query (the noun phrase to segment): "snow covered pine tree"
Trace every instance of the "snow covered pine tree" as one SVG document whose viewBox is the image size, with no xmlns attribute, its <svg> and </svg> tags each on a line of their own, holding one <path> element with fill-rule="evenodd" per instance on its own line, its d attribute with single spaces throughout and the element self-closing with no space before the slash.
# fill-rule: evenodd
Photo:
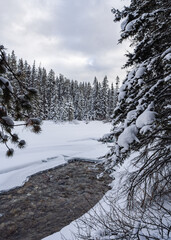
<svg viewBox="0 0 171 240">
<path fill-rule="evenodd" d="M 132 0 L 129 8 L 126 6 L 122 12 L 114 9 L 112 10 L 115 15 L 115 21 L 119 21 L 123 18 L 125 18 L 121 25 L 122 31 L 120 42 L 127 38 L 131 38 L 132 44 L 135 48 L 133 53 L 128 53 L 128 60 L 125 66 L 132 66 L 134 67 L 128 74 L 119 92 L 118 103 L 114 113 L 114 127 L 112 135 L 115 140 L 115 145 L 112 149 L 108 157 L 111 164 L 121 163 L 134 151 L 138 153 L 137 157 L 131 161 L 136 167 L 127 180 L 129 182 L 127 200 L 131 209 L 137 200 L 137 196 L 139 196 L 139 206 L 144 208 L 150 207 L 152 203 L 160 203 L 160 209 L 164 210 L 163 200 L 171 196 L 171 187 L 170 183 L 171 169 L 171 134 L 170 115 L 171 109 L 170 100 L 171 62 L 171 48 L 170 44 L 171 28 L 170 14 L 171 12 L 171 6 L 168 0 Z M 165 236 L 169 233 L 169 226 L 166 227 Z M 161 239 L 162 235 L 158 235 L 158 238 L 149 238 L 152 239 Z M 167 213 L 171 214 L 169 210 L 165 209 Z"/>
<path fill-rule="evenodd" d="M 0 49 L 0 128 L 1 126 L 0 133 L 0 143 L 6 144 L 7 150 L 7 156 L 12 156 L 14 151 L 14 150 L 7 145 L 10 140 L 14 144 L 16 144 L 19 148 L 23 148 L 26 144 L 24 140 L 20 140 L 17 134 L 12 132 L 16 126 L 21 125 L 30 126 L 33 132 L 37 133 L 41 131 L 40 125 L 41 121 L 36 118 L 31 118 L 30 114 L 32 109 L 31 104 L 31 99 L 37 92 L 35 88 L 29 87 L 24 86 L 24 85 L 20 79 L 20 73 L 14 72 L 9 65 L 6 56 L 4 47 L 1 44 Z M 5 77 L 11 73 L 13 77 L 18 84 L 19 89 L 17 89 L 18 95 L 14 90 L 11 82 Z M 24 124 L 15 124 L 11 116 L 11 112 L 14 112 L 18 119 L 22 118 L 26 119 Z"/>
<path fill-rule="evenodd" d="M 129 8 L 125 8 L 122 12 L 112 9 L 115 16 L 115 21 L 119 21 L 122 18 L 126 18 L 122 24 L 122 32 L 120 42 L 129 37 L 130 37 L 135 48 L 133 53 L 128 54 L 128 61 L 125 66 L 134 66 L 133 70 L 130 71 L 120 89 L 118 99 L 119 101 L 115 110 L 114 121 L 114 129 L 113 134 L 116 140 L 116 143 L 110 154 L 110 158 L 114 164 L 117 162 L 121 162 L 129 155 L 131 151 L 140 151 L 136 161 L 141 163 L 141 167 L 134 175 L 129 194 L 132 198 L 136 191 L 140 186 L 142 182 L 146 182 L 147 186 L 152 190 L 152 185 L 156 184 L 155 193 L 150 192 L 154 197 L 163 191 L 167 191 L 167 182 L 171 168 L 170 163 L 170 148 L 171 138 L 170 114 L 171 110 L 170 99 L 171 61 L 171 49 L 170 45 L 171 27 L 170 15 L 171 7 L 168 0 L 148 0 L 142 1 L 136 0 L 132 0 Z M 117 128 L 118 122 L 122 124 Z"/>
<path fill-rule="evenodd" d="M 115 179 L 113 183 L 113 200 L 109 202 L 111 211 L 104 218 L 100 217 L 99 224 L 101 233 L 89 236 L 87 239 L 113 239 L 136 240 L 171 240 L 171 165 L 171 105 L 170 101 L 171 93 L 170 89 L 171 75 L 171 48 L 170 44 L 171 28 L 171 5 L 169 0 L 131 0 L 130 7 L 124 7 L 123 11 L 112 9 L 116 21 L 124 20 L 121 25 L 122 30 L 120 42 L 129 38 L 134 48 L 133 53 L 127 54 L 128 60 L 124 67 L 132 67 L 119 91 L 118 102 L 114 112 L 113 129 L 110 135 L 104 138 L 114 142 L 114 144 L 107 156 L 108 159 L 106 167 L 111 170 Z M 86 220 L 88 226 L 96 226 L 91 223 Z"/>
</svg>

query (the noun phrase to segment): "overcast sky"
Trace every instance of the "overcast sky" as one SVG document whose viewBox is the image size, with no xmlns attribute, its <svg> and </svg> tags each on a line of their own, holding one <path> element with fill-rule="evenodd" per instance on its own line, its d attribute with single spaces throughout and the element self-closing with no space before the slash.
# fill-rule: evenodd
<svg viewBox="0 0 171 240">
<path fill-rule="evenodd" d="M 122 79 L 125 77 L 125 70 L 121 70 L 122 65 L 126 62 L 124 55 L 128 49 L 127 43 L 117 45 L 120 31 L 120 23 L 114 23 L 111 11 L 113 7 L 121 9 L 125 5 L 129 5 L 129 0 L 40 0 L 0 0 L 1 11 L 0 18 L 0 28 L 1 44 L 7 48 L 8 53 L 14 50 L 18 58 L 22 58 L 27 61 L 32 65 L 34 60 L 36 60 L 37 67 L 41 62 L 41 66 L 46 68 L 48 71 L 52 68 L 58 76 L 59 72 L 68 78 L 80 81 L 92 81 L 96 75 L 100 82 L 106 74 L 110 82 L 114 81 L 117 75 Z"/>
</svg>

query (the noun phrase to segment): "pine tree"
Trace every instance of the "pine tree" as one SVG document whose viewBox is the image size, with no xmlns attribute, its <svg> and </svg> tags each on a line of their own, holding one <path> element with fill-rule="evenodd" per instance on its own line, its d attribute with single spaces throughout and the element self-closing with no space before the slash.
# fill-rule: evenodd
<svg viewBox="0 0 171 240">
<path fill-rule="evenodd" d="M 84 95 L 86 99 L 86 112 L 85 110 L 86 114 L 86 119 L 87 121 L 92 120 L 91 103 L 92 105 L 92 88 L 90 82 L 88 82 L 87 84 L 86 82 L 84 93 L 85 93 Z"/>
<path fill-rule="evenodd" d="M 74 91 L 75 93 L 73 98 L 73 102 L 75 110 L 75 119 L 80 120 L 81 114 L 80 113 L 81 111 L 79 103 L 80 96 L 79 98 L 80 94 L 79 87 L 78 88 L 78 83 L 79 82 L 75 81 L 74 88 L 75 90 Z"/>
<path fill-rule="evenodd" d="M 55 85 L 56 86 L 55 72 L 51 69 L 48 74 L 47 79 L 47 90 L 46 88 L 47 94 L 47 98 L 48 114 L 48 120 L 52 120 L 53 119 L 52 114 L 53 116 L 54 107 L 51 105 L 55 104 L 57 104 L 53 102 L 55 94 L 56 89 Z"/>
<path fill-rule="evenodd" d="M 48 107 L 47 92 L 47 73 L 45 68 L 42 69 L 41 85 L 41 91 L 42 107 L 42 118 L 43 120 L 47 120 L 48 118 Z"/>
<path fill-rule="evenodd" d="M 13 72 L 16 73 L 17 71 L 17 60 L 14 50 L 13 50 L 11 54 L 11 55 L 8 56 L 8 63 Z"/>
<path fill-rule="evenodd" d="M 16 115 L 21 116 L 26 122 L 22 124 L 26 126 L 31 126 L 34 132 L 40 132 L 40 120 L 35 118 L 31 118 L 31 109 L 32 111 L 31 102 L 31 96 L 37 93 L 36 89 L 26 87 L 19 78 L 16 72 L 14 72 L 9 63 L 6 57 L 5 51 L 3 46 L 1 44 L 0 49 L 0 128 L 1 126 L 0 135 L 0 143 L 6 144 L 7 150 L 7 156 L 12 156 L 14 151 L 13 149 L 8 146 L 9 141 L 15 144 L 20 148 L 22 148 L 26 145 L 24 140 L 20 140 L 17 134 L 13 132 L 15 129 L 16 125 L 13 120 L 11 116 L 11 112 L 14 111 Z M 18 89 L 15 89 L 12 85 L 10 80 L 5 77 L 9 75 L 13 81 L 15 79 L 18 85 Z M 22 112 L 24 108 L 24 113 Z"/>
<path fill-rule="evenodd" d="M 37 72 L 36 65 L 35 61 L 34 61 L 31 72 L 31 76 L 29 85 L 32 87 L 35 87 L 37 82 Z"/>
<path fill-rule="evenodd" d="M 108 112 L 109 116 L 109 119 L 111 119 L 113 115 L 115 106 L 115 93 L 113 84 L 112 82 L 111 87 L 108 92 L 108 99 L 109 99 L 108 104 L 109 114 Z"/>
<path fill-rule="evenodd" d="M 69 121 L 73 121 L 74 119 L 74 106 L 72 101 L 71 100 L 67 102 L 66 101 L 65 109 L 67 113 L 67 120 Z"/>
<path fill-rule="evenodd" d="M 61 73 L 57 79 L 57 85 L 58 95 L 58 99 L 59 103 L 61 103 L 63 98 L 64 92 L 64 77 Z"/>
<path fill-rule="evenodd" d="M 92 98 L 92 105 L 93 119 L 100 120 L 104 118 L 102 118 L 101 105 L 101 85 L 98 81 L 96 77 L 95 78 L 93 83 Z"/>
<path fill-rule="evenodd" d="M 63 88 L 63 97 L 67 100 L 65 101 L 69 102 L 71 97 L 70 92 L 70 80 L 69 79 L 65 79 L 64 81 Z"/>
<path fill-rule="evenodd" d="M 147 0 L 142 2 L 136 1 L 131 2 L 130 8 L 126 8 L 121 12 L 114 10 L 115 16 L 115 20 L 120 20 L 122 16 L 127 18 L 122 25 L 123 32 L 121 36 L 121 41 L 131 36 L 134 44 L 136 46 L 133 54 L 128 54 L 128 61 L 126 65 L 131 65 L 136 66 L 128 74 L 119 92 L 117 108 L 115 110 L 115 125 L 121 121 L 123 125 L 115 130 L 117 140 L 121 138 L 121 134 L 128 128 L 135 127 L 135 138 L 131 141 L 124 145 L 117 141 L 119 148 L 120 156 L 117 160 L 121 159 L 129 154 L 130 150 L 136 150 L 143 147 L 150 152 L 154 150 L 152 145 L 157 146 L 162 146 L 162 152 L 168 153 L 168 139 L 169 127 L 168 116 L 170 68 L 169 56 L 170 50 L 170 41 L 168 35 L 170 32 L 168 28 L 169 24 L 169 18 L 168 1 L 151 1 Z M 140 125 L 140 120 L 144 117 L 143 116 L 147 118 Z"/>
<path fill-rule="evenodd" d="M 17 59 L 15 54 L 13 50 L 10 56 L 10 53 L 8 56 L 7 62 L 8 60 L 8 66 L 9 64 L 10 68 L 15 75 L 16 73 L 17 75 L 17 70 L 18 68 L 17 63 Z M 16 79 L 11 72 L 11 71 L 6 71 L 5 78 L 6 76 L 8 80 L 9 79 L 11 83 L 14 90 L 13 89 L 15 95 L 16 93 L 17 95 L 18 83 Z M 16 113 L 15 108 L 16 110 L 16 105 L 15 105 L 16 103 L 14 99 L 12 106 L 11 104 L 11 108 L 10 115 L 15 118 L 16 118 Z M 12 97 L 13 99 L 13 96 Z"/>
<path fill-rule="evenodd" d="M 107 119 L 108 115 L 108 110 L 109 112 L 108 105 L 108 81 L 107 76 L 105 76 L 102 82 L 101 97 L 100 101 L 101 103 L 101 118 L 102 120 Z"/>
<path fill-rule="evenodd" d="M 50 110 L 50 114 L 51 118 L 50 119 L 56 122 L 57 121 L 59 120 L 59 108 L 58 97 L 57 93 L 58 95 L 57 87 L 57 83 L 55 79 L 53 87 L 53 94 L 51 98 Z"/>
<path fill-rule="evenodd" d="M 31 79 L 30 81 L 31 77 L 31 67 L 27 62 L 26 60 L 24 63 L 24 68 L 25 82 L 25 86 L 28 87 L 30 86 L 30 83 Z"/>
<path fill-rule="evenodd" d="M 35 102 L 35 106 L 36 112 L 35 111 L 36 116 L 38 116 L 42 119 L 44 118 L 43 111 L 42 111 L 44 106 L 43 99 L 43 88 L 46 87 L 42 84 L 43 72 L 43 68 L 42 70 L 41 66 L 39 66 L 37 72 L 37 85 L 36 87 L 38 91 L 38 95 Z"/>
<path fill-rule="evenodd" d="M 86 102 L 84 94 L 84 83 L 79 83 L 79 88 L 78 103 L 78 107 L 77 109 L 78 113 L 77 111 L 78 115 L 78 120 L 85 120 L 86 118 Z"/>
<path fill-rule="evenodd" d="M 38 81 L 38 77 L 37 74 L 38 74 L 35 61 L 34 61 L 31 71 L 31 75 L 29 80 L 30 80 L 28 85 L 30 86 L 28 87 L 37 88 L 38 91 L 39 89 L 38 85 L 39 85 Z M 37 113 L 39 105 L 39 98 L 37 97 L 38 98 L 34 98 L 32 102 L 33 107 L 33 111 L 32 113 L 34 117 L 37 117 Z"/>
<path fill-rule="evenodd" d="M 115 84 L 114 97 L 114 110 L 117 104 L 118 98 L 118 93 L 120 80 L 118 76 L 116 78 Z"/>
<path fill-rule="evenodd" d="M 171 217 L 168 209 L 163 201 L 169 198 L 171 188 L 169 179 L 171 175 L 171 148 L 171 136 L 170 115 L 171 111 L 170 107 L 171 55 L 170 38 L 171 34 L 170 21 L 170 5 L 168 0 L 132 0 L 129 8 L 125 7 L 123 11 L 112 9 L 115 16 L 115 22 L 125 18 L 121 26 L 122 28 L 120 43 L 125 39 L 130 38 L 134 49 L 133 53 L 127 53 L 128 60 L 125 66 L 131 66 L 132 70 L 128 74 L 119 91 L 118 102 L 114 112 L 114 123 L 113 130 L 109 138 L 114 140 L 115 143 L 108 155 L 108 163 L 111 168 L 117 164 L 121 164 L 129 157 L 132 152 L 136 152 L 137 156 L 131 160 L 133 170 L 128 176 L 125 183 L 125 193 L 127 196 L 127 206 L 131 209 L 138 211 L 137 217 L 139 224 L 137 235 L 131 235 L 131 226 L 129 230 L 130 238 L 123 235 L 121 239 L 137 239 L 141 239 L 140 235 L 145 236 L 141 229 L 143 226 L 148 236 L 144 239 L 161 239 L 168 235 L 169 228 L 168 224 L 164 225 L 163 221 L 167 221 L 166 216 Z M 148 213 L 155 215 L 155 220 L 158 224 L 158 232 L 153 224 L 152 215 L 149 215 L 148 222 L 146 218 Z M 131 218 L 130 212 L 127 221 Z M 150 210 L 153 205 L 153 212 Z M 161 222 L 159 218 L 163 218 Z M 147 225 L 145 227 L 142 222 Z M 128 227 L 125 226 L 128 232 Z"/>
</svg>

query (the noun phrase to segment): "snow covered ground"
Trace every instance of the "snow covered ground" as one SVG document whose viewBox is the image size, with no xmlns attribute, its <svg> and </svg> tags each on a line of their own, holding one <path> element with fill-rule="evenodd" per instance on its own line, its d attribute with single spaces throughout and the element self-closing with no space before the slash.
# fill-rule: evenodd
<svg viewBox="0 0 171 240">
<path fill-rule="evenodd" d="M 31 132 L 27 129 L 23 127 L 17 127 L 16 130 L 20 137 L 26 140 L 27 144 L 26 148 L 21 150 L 16 148 L 13 158 L 8 158 L 5 156 L 6 150 L 2 143 L 0 146 L 0 191 L 7 190 L 15 187 L 20 186 L 27 180 L 29 176 L 37 172 L 57 166 L 63 164 L 67 163 L 68 160 L 73 158 L 92 159 L 92 160 L 97 159 L 108 151 L 107 145 L 101 143 L 97 141 L 102 136 L 110 131 L 111 125 L 110 123 L 103 123 L 99 121 L 94 121 L 87 124 L 85 122 L 81 122 L 77 121 L 73 123 L 60 123 L 56 124 L 50 121 L 45 121 L 42 126 L 42 134 L 35 134 Z"/>
</svg>

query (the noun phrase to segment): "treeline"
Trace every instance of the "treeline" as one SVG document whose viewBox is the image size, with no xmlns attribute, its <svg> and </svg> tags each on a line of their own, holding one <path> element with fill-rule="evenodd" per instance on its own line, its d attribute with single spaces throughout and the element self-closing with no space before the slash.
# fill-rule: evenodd
<svg viewBox="0 0 171 240">
<path fill-rule="evenodd" d="M 13 50 L 8 56 L 7 60 L 13 74 L 7 72 L 6 74 L 12 85 L 13 85 L 16 92 L 13 94 L 18 95 L 21 100 L 23 97 L 23 104 L 26 100 L 21 93 L 17 93 L 17 89 L 19 89 L 17 78 L 21 81 L 22 81 L 23 85 L 30 88 L 33 91 L 37 91 L 37 97 L 33 101 L 33 117 L 38 117 L 43 120 L 66 121 L 71 121 L 75 119 L 80 120 L 105 120 L 110 121 L 117 101 L 117 93 L 119 85 L 119 77 L 116 78 L 115 86 L 109 83 L 106 75 L 101 83 L 99 82 L 95 76 L 93 84 L 89 82 L 80 82 L 73 80 L 68 79 L 62 75 L 56 76 L 54 71 L 52 69 L 47 73 L 46 69 L 40 66 L 37 68 L 34 61 L 33 66 L 31 66 L 22 59 L 17 60 L 17 59 L 15 54 Z M 16 120 L 18 119 L 22 120 L 24 117 L 24 111 L 23 114 L 18 115 L 16 110 L 17 106 L 11 106 L 12 117 Z M 16 79 L 14 76 L 15 74 L 17 77 Z"/>
</svg>

